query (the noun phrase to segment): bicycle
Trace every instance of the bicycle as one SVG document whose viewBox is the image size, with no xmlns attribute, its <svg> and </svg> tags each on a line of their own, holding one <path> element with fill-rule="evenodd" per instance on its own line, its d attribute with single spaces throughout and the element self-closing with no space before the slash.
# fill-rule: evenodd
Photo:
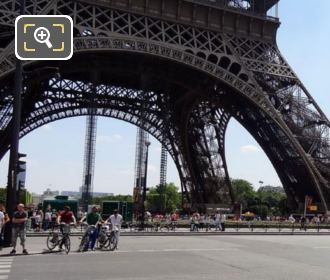
<svg viewBox="0 0 330 280">
<path fill-rule="evenodd" d="M 90 242 L 90 238 L 95 231 L 97 230 L 95 225 L 92 225 L 84 224 L 85 226 L 87 225 L 87 228 L 83 236 L 82 237 L 78 250 L 78 252 L 81 252 L 86 251 L 86 247 L 88 251 L 88 247 Z"/>
<path fill-rule="evenodd" d="M 99 244 L 99 248 L 102 249 L 104 248 L 107 249 L 109 248 L 110 251 L 114 251 L 116 249 L 118 244 L 117 235 L 119 231 L 119 230 L 118 226 L 113 226 L 110 224 L 106 225 L 103 225 L 101 228 L 100 234 L 98 240 Z"/>
<path fill-rule="evenodd" d="M 117 249 L 118 241 L 117 236 L 119 232 L 119 230 L 118 226 L 112 225 L 111 228 L 111 230 L 109 238 L 110 241 L 109 246 L 110 251 L 115 251 L 113 250 Z"/>
<path fill-rule="evenodd" d="M 61 245 L 64 245 L 66 254 L 68 254 L 70 251 L 71 244 L 70 239 L 70 228 L 71 224 L 61 223 L 60 226 L 61 228 L 62 238 L 60 238 L 59 233 L 60 232 L 54 231 L 50 232 L 47 238 L 46 243 L 47 246 L 50 251 L 54 250 L 57 246 L 61 247 Z"/>
<path fill-rule="evenodd" d="M 110 226 L 107 224 L 103 224 L 101 227 L 97 241 L 98 243 L 98 248 L 102 250 L 102 249 L 106 249 L 109 248 L 110 244 L 109 240 L 111 232 L 110 231 Z"/>
</svg>

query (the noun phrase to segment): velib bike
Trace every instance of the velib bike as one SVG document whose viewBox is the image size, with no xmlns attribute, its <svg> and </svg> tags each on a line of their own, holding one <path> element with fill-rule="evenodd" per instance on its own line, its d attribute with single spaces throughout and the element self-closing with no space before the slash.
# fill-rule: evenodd
<svg viewBox="0 0 330 280">
<path fill-rule="evenodd" d="M 61 250 L 63 245 L 66 253 L 67 255 L 70 251 L 71 244 L 70 239 L 70 227 L 72 224 L 61 223 L 60 226 L 60 232 L 56 229 L 50 232 L 47 238 L 47 246 L 50 251 L 54 250 L 57 246 L 58 246 Z"/>
<path fill-rule="evenodd" d="M 83 236 L 82 235 L 81 241 L 79 245 L 78 252 L 80 252 L 87 251 L 88 249 L 91 238 L 91 237 L 94 233 L 97 230 L 96 225 L 89 225 L 85 223 L 84 224 L 86 227 L 87 225 L 87 228 Z"/>
<path fill-rule="evenodd" d="M 116 248 L 117 250 L 118 241 L 117 237 L 119 232 L 119 230 L 118 226 L 113 226 L 110 224 L 104 224 L 103 226 L 102 224 L 101 230 L 99 234 L 98 240 L 99 248 L 102 249 L 107 249 L 111 251 L 114 251 Z"/>
</svg>

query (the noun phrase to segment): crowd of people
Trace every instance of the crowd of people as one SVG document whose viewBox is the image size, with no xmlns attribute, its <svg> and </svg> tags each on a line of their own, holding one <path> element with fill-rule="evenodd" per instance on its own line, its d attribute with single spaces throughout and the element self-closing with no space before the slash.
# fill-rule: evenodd
<svg viewBox="0 0 330 280">
<path fill-rule="evenodd" d="M 55 227 L 59 226 L 62 233 L 63 233 L 63 225 L 79 225 L 84 223 L 88 226 L 94 225 L 96 229 L 90 237 L 89 240 L 84 249 L 86 251 L 89 249 L 94 250 L 101 224 L 110 224 L 119 229 L 115 232 L 117 241 L 117 250 L 120 236 L 120 228 L 124 218 L 119 214 L 117 209 L 114 210 L 112 215 L 110 215 L 107 219 L 103 220 L 99 212 L 100 211 L 97 207 L 93 207 L 91 213 L 84 213 L 82 212 L 78 213 L 79 220 L 77 220 L 74 214 L 71 210 L 69 206 L 64 206 L 63 210 L 52 210 L 50 206 L 46 209 L 45 213 L 39 209 L 35 209 L 34 205 L 30 205 L 26 210 L 24 204 L 17 204 L 17 210 L 14 212 L 12 220 L 12 246 L 13 248 L 10 254 L 16 254 L 17 240 L 19 237 L 23 255 L 28 253 L 25 246 L 26 240 L 26 234 L 27 230 L 32 229 L 36 231 L 42 230 L 46 231 L 50 229 L 54 230 Z M 10 220 L 5 210 L 3 205 L 0 204 L 0 228 L 1 232 L 0 237 L 0 247 L 2 250 L 3 244 L 3 235 L 6 225 Z M 60 244 L 60 251 L 64 244 Z"/>
<path fill-rule="evenodd" d="M 218 211 L 214 214 L 208 214 L 200 213 L 197 211 L 190 215 L 187 214 L 181 215 L 177 212 L 170 213 L 163 215 L 158 214 L 154 215 L 147 211 L 145 215 L 147 222 L 157 225 L 163 224 L 170 229 L 174 229 L 177 224 L 179 220 L 190 220 L 190 231 L 196 231 L 203 230 L 208 231 L 214 229 L 217 231 L 225 231 L 225 224 L 227 217 L 225 213 Z"/>
<path fill-rule="evenodd" d="M 89 242 L 84 249 L 85 251 L 89 249 L 94 250 L 97 238 L 102 224 L 107 223 L 114 225 L 120 229 L 115 233 L 119 244 L 120 230 L 123 221 L 123 217 L 118 212 L 118 210 L 114 210 L 114 213 L 104 220 L 102 218 L 100 209 L 94 206 L 89 214 L 79 210 L 76 217 L 68 205 L 61 210 L 52 209 L 49 205 L 44 212 L 31 204 L 26 210 L 23 204 L 19 204 L 13 215 L 12 222 L 12 243 L 13 249 L 10 254 L 16 254 L 17 239 L 19 238 L 23 250 L 23 254 L 28 254 L 25 247 L 26 231 L 31 230 L 38 232 L 52 230 L 59 225 L 64 224 L 95 226 L 96 229 L 90 237 Z M 159 226 L 164 223 L 170 229 L 175 229 L 179 220 L 190 220 L 190 231 L 198 231 L 203 230 L 208 231 L 212 229 L 216 231 L 225 231 L 227 215 L 218 211 L 212 214 L 195 212 L 191 215 L 185 214 L 180 216 L 178 211 L 164 215 L 152 215 L 148 210 L 145 214 L 146 221 Z M 278 221 L 292 223 L 292 224 L 299 223 L 302 230 L 311 224 L 317 225 L 326 224 L 330 222 L 328 217 L 324 215 L 304 216 L 297 216 L 292 214 L 287 217 L 266 217 L 264 220 L 257 216 L 249 217 L 240 216 L 235 220 L 240 221 Z M 3 205 L 0 204 L 0 251 L 3 246 L 3 235 L 5 226 L 10 220 Z"/>
<path fill-rule="evenodd" d="M 210 228 L 213 228 L 217 231 L 225 231 L 225 224 L 227 217 L 225 213 L 220 213 L 222 212 L 218 211 L 213 215 L 206 214 L 195 212 L 190 218 L 190 230 L 193 231 L 205 230 L 208 231 L 212 229 Z"/>
</svg>

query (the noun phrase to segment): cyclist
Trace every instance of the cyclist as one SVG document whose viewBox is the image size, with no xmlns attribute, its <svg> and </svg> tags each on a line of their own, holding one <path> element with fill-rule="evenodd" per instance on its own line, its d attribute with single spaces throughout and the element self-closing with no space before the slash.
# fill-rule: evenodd
<svg viewBox="0 0 330 280">
<path fill-rule="evenodd" d="M 122 215 L 118 214 L 118 210 L 116 209 L 113 210 L 113 215 L 112 215 L 104 222 L 108 223 L 112 223 L 111 224 L 113 228 L 116 227 L 119 229 L 117 230 L 115 230 L 114 233 L 117 241 L 117 245 L 116 249 L 118 249 L 119 240 L 120 234 L 120 230 L 123 219 Z"/>
<path fill-rule="evenodd" d="M 60 213 L 57 219 L 57 223 L 60 225 L 61 225 L 60 229 L 62 234 L 63 234 L 63 227 L 62 227 L 61 223 L 63 223 L 67 225 L 69 225 L 72 223 L 76 224 L 76 219 L 74 215 L 69 206 L 64 206 L 64 210 L 61 212 Z M 62 247 L 65 241 L 63 237 L 61 244 L 60 245 L 60 250 L 62 250 Z"/>
<path fill-rule="evenodd" d="M 95 245 L 98 234 L 98 224 L 104 221 L 101 219 L 101 215 L 98 212 L 98 208 L 95 206 L 93 206 L 92 211 L 82 218 L 79 222 L 80 223 L 82 223 L 85 219 L 88 226 L 95 226 L 95 229 L 90 236 L 89 241 L 89 242 L 85 244 L 84 252 L 85 251 L 87 251 L 90 244 L 90 249 L 93 250 L 94 250 Z"/>
</svg>

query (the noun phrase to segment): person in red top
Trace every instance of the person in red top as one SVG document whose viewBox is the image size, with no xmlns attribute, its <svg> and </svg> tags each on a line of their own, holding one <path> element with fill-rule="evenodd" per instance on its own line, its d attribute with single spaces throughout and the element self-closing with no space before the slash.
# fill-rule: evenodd
<svg viewBox="0 0 330 280">
<path fill-rule="evenodd" d="M 65 223 L 63 224 L 69 225 L 72 223 L 76 224 L 76 219 L 74 215 L 69 206 L 64 206 L 64 211 L 60 212 L 57 219 L 57 223 L 61 225 L 60 229 L 63 235 L 63 227 L 61 224 Z M 60 245 L 60 249 L 61 251 L 64 241 L 64 239 L 63 239 L 61 244 Z"/>
<path fill-rule="evenodd" d="M 57 219 L 57 223 L 59 224 L 63 223 L 67 224 L 74 223 L 74 224 L 76 223 L 76 219 L 74 215 L 69 206 L 65 206 L 64 209 L 64 211 L 60 212 L 60 213 Z"/>
</svg>

